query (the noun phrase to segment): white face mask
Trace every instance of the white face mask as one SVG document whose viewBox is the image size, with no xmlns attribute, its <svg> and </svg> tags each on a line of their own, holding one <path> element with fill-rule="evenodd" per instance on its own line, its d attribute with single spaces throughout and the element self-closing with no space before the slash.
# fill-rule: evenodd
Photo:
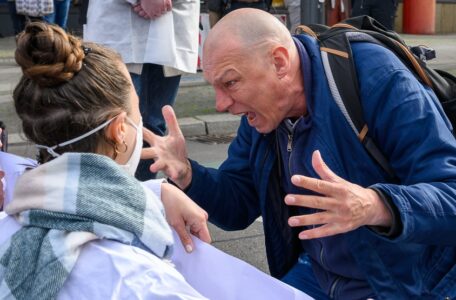
<svg viewBox="0 0 456 300">
<path fill-rule="evenodd" d="M 141 153 L 143 142 L 143 133 L 142 126 L 143 128 L 142 118 L 140 121 L 139 125 L 135 125 L 133 121 L 129 118 L 127 117 L 128 122 L 136 129 L 136 139 L 134 149 L 129 159 L 126 164 L 122 165 L 120 165 L 126 172 L 133 176 L 134 176 L 136 170 L 140 160 Z"/>
<path fill-rule="evenodd" d="M 127 117 L 127 121 L 137 130 L 136 137 L 135 146 L 131 156 L 125 165 L 120 165 L 128 174 L 134 175 L 140 159 L 143 142 L 142 119 L 140 120 L 140 124 L 136 125 L 131 119 Z M 55 158 L 61 155 L 57 153 L 54 150 L 59 147 L 63 147 L 83 139 L 91 135 L 107 126 L 113 120 L 117 117 L 117 116 L 108 120 L 99 126 L 92 130 L 80 136 L 70 140 L 51 147 L 42 145 L 36 145 L 37 148 L 46 149 L 50 155 Z"/>
</svg>

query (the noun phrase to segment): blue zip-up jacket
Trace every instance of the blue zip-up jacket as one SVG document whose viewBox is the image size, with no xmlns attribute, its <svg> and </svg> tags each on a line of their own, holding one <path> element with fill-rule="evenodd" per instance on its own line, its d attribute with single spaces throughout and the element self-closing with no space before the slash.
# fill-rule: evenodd
<svg viewBox="0 0 456 300">
<path fill-rule="evenodd" d="M 352 43 L 352 49 L 358 76 L 364 116 L 373 139 L 388 158 L 400 183 L 390 183 L 388 176 L 370 157 L 354 134 L 332 98 L 324 72 L 317 42 L 313 38 L 303 35 L 298 37 L 306 49 L 311 61 L 311 94 L 307 98 L 308 114 L 306 122 L 310 123 L 306 131 L 294 140 L 292 165 L 300 161 L 299 171 L 304 175 L 318 177 L 311 165 L 312 152 L 319 149 L 327 165 L 338 175 L 355 184 L 375 188 L 389 198 L 397 210 L 401 230 L 398 236 L 388 238 L 365 226 L 340 236 L 353 257 L 360 272 L 366 279 L 379 299 L 439 299 L 456 297 L 456 142 L 450 129 L 450 125 L 431 90 L 422 86 L 408 69 L 389 51 L 373 43 Z M 264 136 L 248 125 L 247 120 L 243 117 L 236 137 L 229 147 L 227 160 L 217 169 L 206 168 L 191 160 L 193 179 L 188 194 L 209 213 L 210 221 L 227 230 L 246 229 L 260 214 L 263 218 L 267 256 L 271 275 L 280 278 L 296 263 L 299 253 L 306 250 L 297 238 L 299 229 L 291 229 L 287 223 L 288 217 L 297 212 L 283 204 L 282 176 L 284 175 L 277 156 L 279 149 L 275 131 Z M 337 248 L 326 250 L 326 261 L 332 262 L 328 269 L 337 269 Z"/>
</svg>

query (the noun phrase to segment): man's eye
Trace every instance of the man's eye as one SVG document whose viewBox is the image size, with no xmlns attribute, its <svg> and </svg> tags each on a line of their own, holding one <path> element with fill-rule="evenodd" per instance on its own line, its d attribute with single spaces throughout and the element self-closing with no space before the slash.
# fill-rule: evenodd
<svg viewBox="0 0 456 300">
<path fill-rule="evenodd" d="M 227 89 L 228 88 L 234 85 L 237 81 L 235 80 L 232 80 L 225 82 L 224 85 Z"/>
</svg>

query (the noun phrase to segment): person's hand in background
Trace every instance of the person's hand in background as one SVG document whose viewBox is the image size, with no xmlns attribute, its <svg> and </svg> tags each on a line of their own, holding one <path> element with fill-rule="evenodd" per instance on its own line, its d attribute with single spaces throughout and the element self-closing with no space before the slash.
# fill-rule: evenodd
<svg viewBox="0 0 456 300">
<path fill-rule="evenodd" d="M 171 0 L 141 0 L 133 6 L 134 11 L 140 16 L 146 19 L 155 19 L 172 10 L 172 4 Z"/>
</svg>

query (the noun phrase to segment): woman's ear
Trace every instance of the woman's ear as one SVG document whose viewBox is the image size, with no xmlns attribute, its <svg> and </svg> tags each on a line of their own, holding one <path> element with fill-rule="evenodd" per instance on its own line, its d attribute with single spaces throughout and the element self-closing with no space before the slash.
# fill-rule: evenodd
<svg viewBox="0 0 456 300">
<path fill-rule="evenodd" d="M 274 65 L 278 78 L 281 79 L 287 75 L 290 69 L 290 58 L 288 49 L 282 46 L 276 46 L 272 51 L 272 56 Z"/>
<path fill-rule="evenodd" d="M 108 140 L 112 141 L 116 144 L 121 144 L 124 142 L 126 134 L 126 112 L 122 112 L 116 117 L 114 119 L 108 126 L 106 130 L 106 136 Z"/>
</svg>

